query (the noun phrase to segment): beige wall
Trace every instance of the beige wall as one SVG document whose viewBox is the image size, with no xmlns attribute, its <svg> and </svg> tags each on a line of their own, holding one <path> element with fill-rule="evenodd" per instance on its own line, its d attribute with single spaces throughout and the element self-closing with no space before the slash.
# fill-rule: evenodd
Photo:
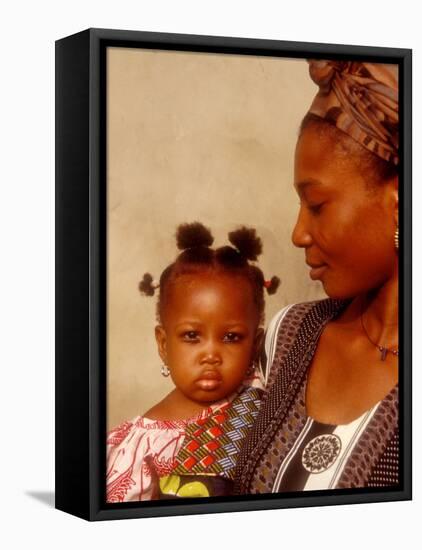
<svg viewBox="0 0 422 550">
<path fill-rule="evenodd" d="M 277 273 L 283 281 L 277 295 L 267 297 L 267 321 L 284 304 L 324 297 L 320 284 L 309 280 L 302 252 L 293 247 L 290 238 L 299 202 L 292 186 L 294 148 L 299 124 L 316 90 L 308 74 L 305 60 L 108 48 L 107 160 L 108 226 L 108 332 L 107 395 L 109 428 L 146 411 L 172 388 L 172 382 L 160 375 L 160 361 L 154 341 L 155 299 L 141 296 L 136 288 L 144 272 L 149 271 L 157 278 L 176 255 L 174 236 L 176 226 L 183 222 L 198 220 L 210 227 L 218 245 L 226 244 L 226 233 L 240 224 L 254 225 L 263 241 L 265 251 L 259 262 L 267 278 Z"/>
</svg>

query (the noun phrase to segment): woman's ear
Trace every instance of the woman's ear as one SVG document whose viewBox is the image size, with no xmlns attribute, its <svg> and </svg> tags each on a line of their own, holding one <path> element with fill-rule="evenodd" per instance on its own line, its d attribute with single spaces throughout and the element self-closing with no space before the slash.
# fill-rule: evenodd
<svg viewBox="0 0 422 550">
<path fill-rule="evenodd" d="M 157 325 L 155 328 L 155 336 L 159 355 L 164 364 L 167 364 L 167 338 L 165 330 L 161 325 Z"/>
<path fill-rule="evenodd" d="M 396 177 L 395 186 L 396 184 L 396 205 L 395 210 L 396 222 L 398 226 L 399 207 L 399 196 L 398 181 L 398 177 Z"/>
<path fill-rule="evenodd" d="M 394 212 L 394 219 L 396 227 L 398 225 L 399 207 L 399 195 L 398 176 L 394 176 L 388 183 L 389 187 L 390 185 L 390 190 L 393 204 Z"/>
</svg>

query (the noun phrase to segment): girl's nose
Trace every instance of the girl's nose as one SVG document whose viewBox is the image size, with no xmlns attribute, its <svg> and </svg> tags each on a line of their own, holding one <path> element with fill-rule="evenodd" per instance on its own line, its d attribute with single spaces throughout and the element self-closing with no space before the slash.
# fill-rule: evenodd
<svg viewBox="0 0 422 550">
<path fill-rule="evenodd" d="M 303 248 L 309 247 L 312 243 L 312 237 L 308 227 L 307 221 L 307 217 L 302 206 L 299 211 L 298 217 L 294 228 L 292 234 L 291 239 L 293 243 L 296 247 Z"/>
<path fill-rule="evenodd" d="M 201 359 L 201 364 L 217 365 L 221 363 L 221 354 L 219 348 L 217 344 L 213 342 L 208 342 L 203 352 Z"/>
</svg>

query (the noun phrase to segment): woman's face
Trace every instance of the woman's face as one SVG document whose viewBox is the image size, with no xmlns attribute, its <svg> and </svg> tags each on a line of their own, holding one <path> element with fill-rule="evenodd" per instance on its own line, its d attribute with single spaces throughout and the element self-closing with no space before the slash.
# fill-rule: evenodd
<svg viewBox="0 0 422 550">
<path fill-rule="evenodd" d="M 188 398 L 198 403 L 213 403 L 234 392 L 242 382 L 251 364 L 259 342 L 258 313 L 253 298 L 251 286 L 245 278 L 209 273 L 190 275 L 182 275 L 175 281 L 168 295 L 163 314 L 162 324 L 156 328 L 156 338 L 161 359 L 167 364 L 176 387 Z"/>
<path fill-rule="evenodd" d="M 321 281 L 328 296 L 335 298 L 351 298 L 383 286 L 397 271 L 397 259 L 394 246 L 394 237 L 398 215 L 398 195 L 396 178 L 384 183 L 368 182 L 370 175 L 359 169 L 356 160 L 333 144 L 331 136 L 321 135 L 315 128 L 309 127 L 303 131 L 296 148 L 295 163 L 295 187 L 300 198 L 300 209 L 292 237 L 294 245 L 305 249 L 306 263 L 311 267 L 310 278 Z"/>
</svg>

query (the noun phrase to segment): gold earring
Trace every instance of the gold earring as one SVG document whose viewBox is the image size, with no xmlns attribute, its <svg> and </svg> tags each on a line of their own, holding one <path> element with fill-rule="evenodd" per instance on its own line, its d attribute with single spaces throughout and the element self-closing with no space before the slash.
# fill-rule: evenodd
<svg viewBox="0 0 422 550">
<path fill-rule="evenodd" d="M 399 246 L 399 229 L 397 225 L 394 238 L 395 248 L 398 252 Z"/>
<path fill-rule="evenodd" d="M 162 376 L 167 377 L 170 375 L 170 371 L 167 366 L 168 365 L 163 364 L 161 367 L 161 372 Z"/>
</svg>

